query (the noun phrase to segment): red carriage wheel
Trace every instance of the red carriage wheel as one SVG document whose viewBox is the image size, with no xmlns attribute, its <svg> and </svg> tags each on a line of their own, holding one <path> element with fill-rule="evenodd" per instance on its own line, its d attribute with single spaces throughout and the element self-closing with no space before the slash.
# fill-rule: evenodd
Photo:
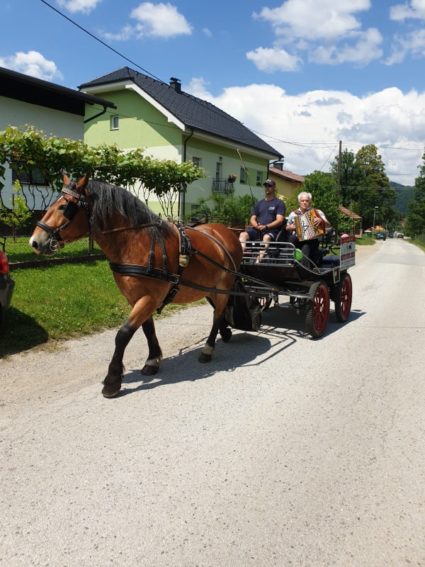
<svg viewBox="0 0 425 567">
<path fill-rule="evenodd" d="M 326 283 L 322 281 L 320 281 L 313 286 L 313 297 L 308 306 L 306 316 L 306 324 L 307 330 L 312 337 L 313 338 L 318 338 L 322 336 L 326 329 L 329 317 L 330 303 L 329 289 Z"/>
<path fill-rule="evenodd" d="M 352 281 L 350 276 L 347 272 L 342 276 L 341 280 L 335 288 L 334 294 L 335 312 L 336 317 L 339 322 L 346 322 L 350 314 L 351 309 L 352 297 Z"/>
</svg>

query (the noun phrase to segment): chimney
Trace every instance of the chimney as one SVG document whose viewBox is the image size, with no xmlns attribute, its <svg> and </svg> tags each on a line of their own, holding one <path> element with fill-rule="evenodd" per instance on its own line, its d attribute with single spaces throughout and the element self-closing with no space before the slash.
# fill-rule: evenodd
<svg viewBox="0 0 425 567">
<path fill-rule="evenodd" d="M 177 93 L 181 93 L 181 82 L 178 78 L 172 77 L 170 79 L 170 85 Z"/>
</svg>

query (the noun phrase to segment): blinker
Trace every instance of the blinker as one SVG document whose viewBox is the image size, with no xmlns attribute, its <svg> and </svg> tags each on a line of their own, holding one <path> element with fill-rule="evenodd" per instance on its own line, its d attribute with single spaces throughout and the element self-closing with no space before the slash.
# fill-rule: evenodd
<svg viewBox="0 0 425 567">
<path fill-rule="evenodd" d="M 63 212 L 64 217 L 70 221 L 73 219 L 77 212 L 79 207 L 76 203 L 69 201 L 66 206 Z"/>
</svg>

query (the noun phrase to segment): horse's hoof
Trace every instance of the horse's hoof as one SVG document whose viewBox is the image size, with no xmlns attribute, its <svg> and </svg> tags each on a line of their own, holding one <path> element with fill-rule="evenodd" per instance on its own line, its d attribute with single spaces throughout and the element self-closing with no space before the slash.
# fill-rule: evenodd
<svg viewBox="0 0 425 567">
<path fill-rule="evenodd" d="M 152 376 L 158 373 L 160 367 L 156 366 L 145 365 L 141 370 L 141 374 L 145 376 Z"/>
<path fill-rule="evenodd" d="M 106 385 L 106 383 L 103 387 L 102 391 L 102 395 L 106 398 L 112 398 L 117 397 L 119 393 L 121 388 L 121 384 L 117 385 Z"/>
<path fill-rule="evenodd" d="M 232 331 L 230 328 L 226 327 L 226 328 L 221 330 L 220 333 L 222 340 L 222 341 L 226 343 L 230 341 L 232 336 Z"/>
<path fill-rule="evenodd" d="M 212 355 L 210 354 L 201 353 L 198 359 L 199 362 L 203 363 L 207 363 L 211 361 L 212 359 Z"/>
</svg>

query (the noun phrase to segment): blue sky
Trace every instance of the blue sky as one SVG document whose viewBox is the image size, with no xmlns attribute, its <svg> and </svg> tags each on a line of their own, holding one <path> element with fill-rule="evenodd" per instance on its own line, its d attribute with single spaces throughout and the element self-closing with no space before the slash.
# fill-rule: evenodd
<svg viewBox="0 0 425 567">
<path fill-rule="evenodd" d="M 305 174 L 315 170 L 327 171 L 341 140 L 343 149 L 357 151 L 363 144 L 377 144 L 390 179 L 405 184 L 413 184 L 424 149 L 425 122 L 425 0 L 229 0 L 171 0 L 167 2 L 128 0 L 48 0 L 50 5 L 132 61 L 127 61 L 79 29 L 41 0 L 2 0 L 0 7 L 2 30 L 0 45 L 0 65 L 72 88 L 126 65 L 145 72 L 167 82 L 171 76 L 180 77 L 184 90 L 212 102 L 243 122 L 285 156 L 285 166 L 296 173 Z"/>
</svg>

